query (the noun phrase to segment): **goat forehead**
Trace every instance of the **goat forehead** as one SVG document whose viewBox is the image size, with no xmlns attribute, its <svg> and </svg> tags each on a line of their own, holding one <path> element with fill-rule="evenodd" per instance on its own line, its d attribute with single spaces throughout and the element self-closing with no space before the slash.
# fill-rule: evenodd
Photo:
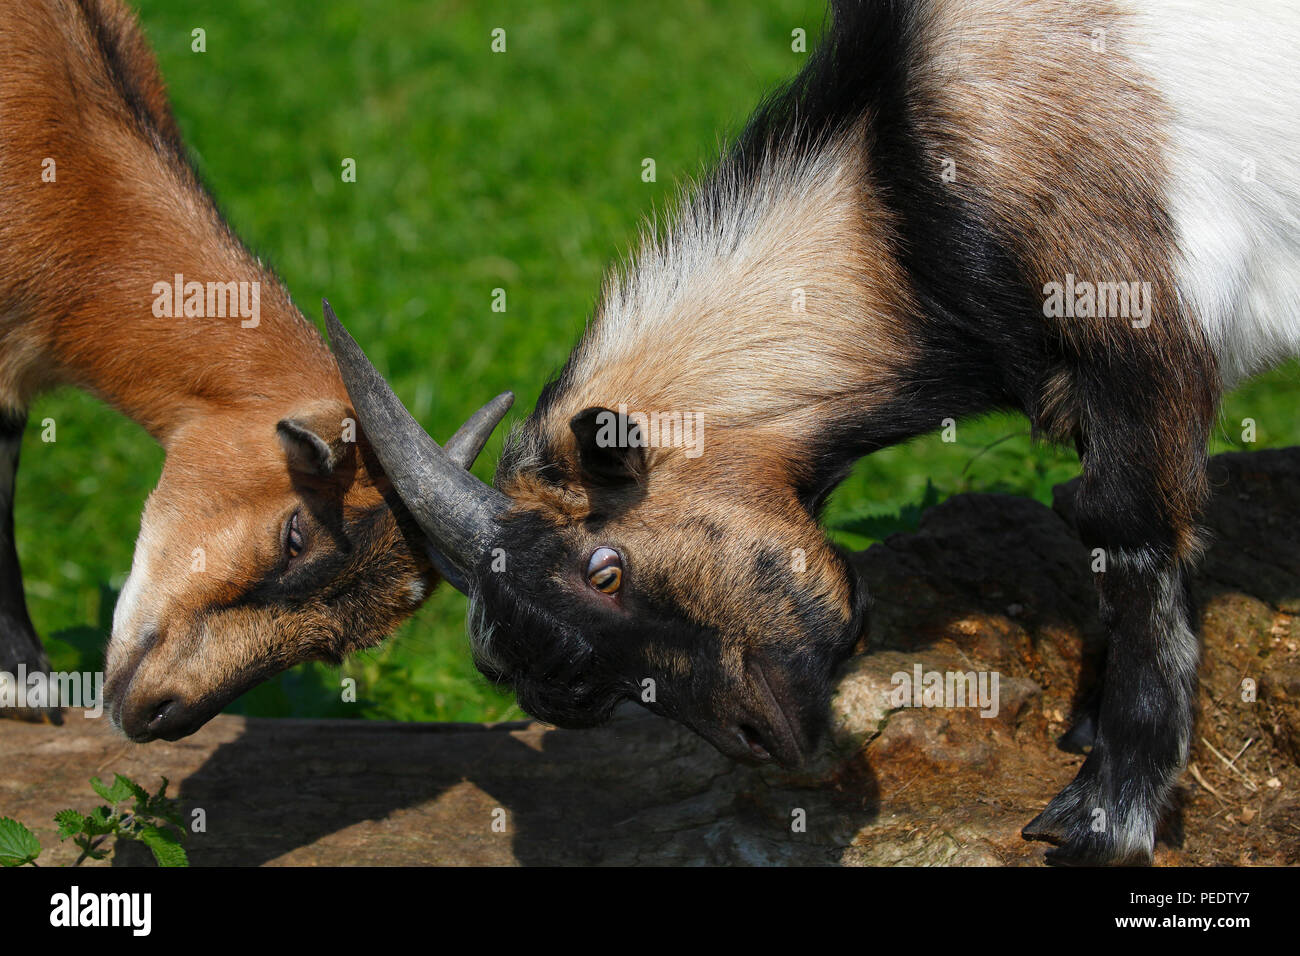
<svg viewBox="0 0 1300 956">
<path fill-rule="evenodd" d="M 231 514 L 221 522 L 173 520 L 177 516 L 159 513 L 157 509 L 146 509 L 131 569 L 114 611 L 113 641 L 125 647 L 141 640 L 146 631 L 163 628 L 173 623 L 179 615 L 213 603 L 231 600 L 255 579 L 259 560 L 266 560 L 267 544 L 255 550 L 248 545 L 258 521 L 251 515 Z"/>
<path fill-rule="evenodd" d="M 712 624 L 727 637 L 750 645 L 811 640 L 841 630 L 850 615 L 853 591 L 847 571 L 814 523 L 807 526 L 776 524 L 760 530 L 744 525 L 705 524 L 684 528 L 681 536 L 667 535 L 650 538 L 652 588 L 671 595 L 683 612 Z"/>
</svg>

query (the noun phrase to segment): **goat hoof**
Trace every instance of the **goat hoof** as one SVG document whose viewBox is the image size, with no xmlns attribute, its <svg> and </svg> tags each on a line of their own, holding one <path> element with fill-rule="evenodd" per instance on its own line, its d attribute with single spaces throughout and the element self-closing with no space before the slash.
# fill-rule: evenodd
<svg viewBox="0 0 1300 956">
<path fill-rule="evenodd" d="M 1022 829 L 1022 836 L 1027 840 L 1045 841 L 1054 845 L 1045 855 L 1045 863 L 1060 866 L 1144 865 L 1151 863 L 1154 834 L 1125 821 L 1145 818 L 1130 806 L 1128 812 L 1118 811 L 1098 793 L 1094 777 L 1086 772 L 1086 770 L 1050 802 L 1047 808 Z"/>
<path fill-rule="evenodd" d="M 1096 844 L 1103 841 L 1083 840 L 1076 844 L 1075 841 L 1050 849 L 1045 853 L 1044 860 L 1048 865 L 1066 867 L 1099 866 L 1149 866 L 1152 862 L 1151 852 L 1138 850 L 1125 854 L 1119 854 L 1113 846 Z"/>
<path fill-rule="evenodd" d="M 1049 818 L 1048 810 L 1045 810 L 1028 823 L 1021 831 L 1022 838 L 1031 841 L 1042 841 L 1057 845 L 1064 843 L 1067 838 L 1064 828 L 1057 822 Z"/>
</svg>

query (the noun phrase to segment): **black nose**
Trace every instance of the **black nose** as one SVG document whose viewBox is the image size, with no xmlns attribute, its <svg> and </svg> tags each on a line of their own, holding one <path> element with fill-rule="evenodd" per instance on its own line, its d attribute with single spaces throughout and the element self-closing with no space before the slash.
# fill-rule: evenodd
<svg viewBox="0 0 1300 956">
<path fill-rule="evenodd" d="M 149 738 L 155 739 L 176 740 L 188 735 L 204 722 L 198 716 L 195 707 L 175 697 L 165 697 L 150 704 L 143 710 L 147 715 L 146 731 Z"/>
<path fill-rule="evenodd" d="M 169 695 L 143 699 L 138 703 L 128 702 L 124 710 L 121 726 L 125 734 L 139 743 L 160 738 L 174 740 L 188 734 L 193 720 L 193 710 L 177 697 Z"/>
<path fill-rule="evenodd" d="M 147 709 L 149 716 L 147 727 L 148 731 L 156 736 L 171 723 L 175 721 L 176 714 L 182 709 L 176 700 L 172 698 L 168 698 L 151 705 Z"/>
</svg>

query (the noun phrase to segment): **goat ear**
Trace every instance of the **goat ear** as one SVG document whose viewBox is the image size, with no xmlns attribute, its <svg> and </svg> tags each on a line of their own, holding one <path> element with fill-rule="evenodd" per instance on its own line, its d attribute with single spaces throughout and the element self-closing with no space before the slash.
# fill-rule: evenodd
<svg viewBox="0 0 1300 956">
<path fill-rule="evenodd" d="M 642 479 L 647 469 L 646 437 L 642 427 L 624 414 L 602 407 L 591 407 L 577 414 L 570 420 L 570 428 L 576 438 L 580 465 L 585 476 L 596 484 L 620 484 Z"/>
<path fill-rule="evenodd" d="M 312 408 L 277 423 L 276 430 L 291 470 L 322 476 L 331 474 L 347 453 L 356 436 L 356 425 L 350 409 L 341 403 L 331 403 L 327 406 Z"/>
</svg>

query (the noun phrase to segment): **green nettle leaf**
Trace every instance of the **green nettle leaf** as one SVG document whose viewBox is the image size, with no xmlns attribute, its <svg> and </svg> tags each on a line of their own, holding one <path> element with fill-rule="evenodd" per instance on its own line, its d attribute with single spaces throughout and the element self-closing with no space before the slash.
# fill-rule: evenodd
<svg viewBox="0 0 1300 956">
<path fill-rule="evenodd" d="M 67 809 L 56 814 L 54 819 L 58 827 L 58 832 L 61 840 L 66 839 L 76 834 L 83 832 L 90 821 L 85 815 L 75 810 Z"/>
<path fill-rule="evenodd" d="M 98 776 L 93 776 L 90 780 L 91 787 L 102 799 L 111 800 L 109 789 Z"/>
<path fill-rule="evenodd" d="M 41 851 L 40 843 L 33 832 L 17 821 L 7 817 L 0 817 L 0 866 L 11 867 L 34 863 Z"/>
<path fill-rule="evenodd" d="M 104 860 L 108 857 L 112 845 L 106 845 L 106 837 L 135 840 L 148 846 L 159 866 L 185 867 L 189 863 L 181 841 L 186 837 L 180 802 L 166 796 L 168 781 L 164 776 L 158 794 L 152 794 L 126 776 L 117 773 L 111 787 L 97 777 L 91 778 L 91 786 L 100 797 L 111 802 L 111 806 L 100 805 L 85 815 L 71 809 L 60 811 L 55 817 L 60 839 L 72 838 L 75 846 L 82 851 L 82 859 Z M 115 810 L 116 805 L 132 798 L 134 806 L 130 812 Z M 15 851 L 13 866 L 28 861 Z M 0 851 L 0 863 L 8 859 Z M 34 843 L 35 852 L 40 853 L 39 843 Z"/>
<path fill-rule="evenodd" d="M 142 795 L 144 791 L 127 778 L 117 773 L 112 787 L 106 786 L 99 777 L 92 777 L 90 782 L 92 787 L 99 796 L 113 805 L 123 802 L 131 796 L 137 789 Z"/>
<path fill-rule="evenodd" d="M 103 835 L 113 832 L 118 821 L 110 807 L 102 806 L 93 809 L 86 818 L 83 830 L 87 835 Z"/>
<path fill-rule="evenodd" d="M 187 856 L 177 836 L 170 831 L 146 824 L 137 831 L 137 838 L 150 849 L 160 867 L 181 867 L 188 866 Z"/>
<path fill-rule="evenodd" d="M 114 788 L 115 793 L 121 787 L 126 789 L 128 795 L 134 797 L 137 806 L 149 804 L 150 796 L 144 788 L 129 778 L 120 774 L 116 774 Z"/>
<path fill-rule="evenodd" d="M 97 775 L 90 779 L 90 784 L 95 793 L 103 799 L 112 802 L 112 798 L 109 789 Z"/>
<path fill-rule="evenodd" d="M 183 814 L 178 806 L 168 806 L 166 807 L 156 807 L 151 810 L 152 814 L 162 820 L 173 825 L 180 830 L 184 831 L 186 828 Z"/>
<path fill-rule="evenodd" d="M 833 530 L 846 532 L 877 540 L 882 540 L 892 533 L 916 530 L 923 512 L 939 502 L 939 490 L 928 480 L 921 499 L 918 503 L 905 505 L 896 513 L 875 513 L 851 515 L 832 525 Z"/>
<path fill-rule="evenodd" d="M 137 805 L 137 815 L 144 816 L 154 816 L 173 824 L 180 830 L 184 831 L 184 822 L 180 804 L 178 800 L 167 797 L 166 792 L 169 782 L 166 777 L 161 777 L 162 783 L 157 794 L 149 796 L 142 807 Z"/>
</svg>

